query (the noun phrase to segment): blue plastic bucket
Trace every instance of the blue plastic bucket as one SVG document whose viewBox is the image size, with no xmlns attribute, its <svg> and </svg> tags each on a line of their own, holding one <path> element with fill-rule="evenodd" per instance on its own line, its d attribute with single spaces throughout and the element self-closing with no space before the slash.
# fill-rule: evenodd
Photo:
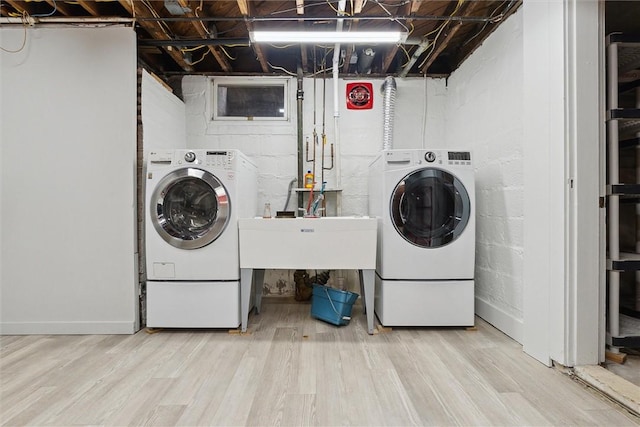
<svg viewBox="0 0 640 427">
<path fill-rule="evenodd" d="M 342 326 L 348 324 L 351 318 L 351 313 L 353 305 L 359 296 L 357 293 L 335 289 L 321 285 L 313 284 L 313 289 L 311 309 L 311 316 L 316 318 L 338 326 Z"/>
</svg>

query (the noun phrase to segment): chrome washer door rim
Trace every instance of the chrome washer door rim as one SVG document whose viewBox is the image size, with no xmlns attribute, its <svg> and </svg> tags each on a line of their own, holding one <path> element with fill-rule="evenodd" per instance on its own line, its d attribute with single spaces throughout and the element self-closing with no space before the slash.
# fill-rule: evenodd
<svg viewBox="0 0 640 427">
<path fill-rule="evenodd" d="M 229 221 L 230 205 L 229 195 L 221 182 L 212 173 L 196 168 L 182 168 L 174 171 L 162 178 L 152 193 L 150 210 L 151 220 L 155 229 L 164 241 L 179 249 L 197 249 L 208 245 L 217 239 L 224 231 Z M 198 232 L 187 235 L 177 233 L 166 213 L 165 204 L 165 197 L 174 185 L 189 179 L 200 180 L 209 187 L 216 200 L 217 210 L 215 217 L 209 226 Z"/>
</svg>

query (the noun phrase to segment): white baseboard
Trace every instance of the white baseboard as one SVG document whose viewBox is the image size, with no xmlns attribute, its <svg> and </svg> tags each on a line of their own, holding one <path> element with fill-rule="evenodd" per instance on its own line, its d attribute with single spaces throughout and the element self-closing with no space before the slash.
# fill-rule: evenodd
<svg viewBox="0 0 640 427">
<path fill-rule="evenodd" d="M 0 323 L 0 335 L 81 335 L 96 334 L 100 335 L 105 334 L 132 334 L 136 332 L 135 321 L 130 321 L 96 322 L 92 321 L 90 322 L 4 322 Z"/>
<path fill-rule="evenodd" d="M 491 303 L 476 296 L 475 299 L 475 314 L 480 317 L 519 343 L 523 343 L 523 320 L 514 317 Z"/>
</svg>

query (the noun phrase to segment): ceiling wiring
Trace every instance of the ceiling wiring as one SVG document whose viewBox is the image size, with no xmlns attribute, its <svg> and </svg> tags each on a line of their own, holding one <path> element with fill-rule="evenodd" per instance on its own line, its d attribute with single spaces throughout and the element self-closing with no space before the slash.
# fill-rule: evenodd
<svg viewBox="0 0 640 427">
<path fill-rule="evenodd" d="M 272 12 L 268 15 L 272 16 L 280 14 L 287 13 L 295 11 L 297 11 L 297 7 L 293 7 L 293 8 L 284 9 Z M 325 0 L 314 3 L 305 3 L 304 8 L 305 6 L 305 9 L 317 6 L 321 6 L 325 5 Z"/>
<path fill-rule="evenodd" d="M 487 20 L 483 25 L 481 29 L 474 35 L 466 40 L 461 46 L 465 46 L 469 43 L 484 31 L 489 22 L 493 22 L 491 20 Z M 489 16 L 489 18 L 493 18 L 493 17 L 499 9 L 507 3 L 511 2 L 511 0 L 505 0 L 503 3 L 496 7 L 493 11 Z M 504 14 L 504 12 L 499 15 L 495 18 L 498 18 L 503 19 L 499 16 Z M 508 6 L 506 10 L 505 8 L 505 13 L 508 9 Z"/>
<path fill-rule="evenodd" d="M 396 2 L 398 3 L 393 3 L 381 1 L 372 0 L 376 3 L 383 4 L 386 6 L 395 7 L 399 7 L 407 4 L 412 2 L 409 0 L 403 0 Z"/>
<path fill-rule="evenodd" d="M 204 45 L 198 45 L 200 46 L 190 47 L 186 47 L 180 48 L 180 51 L 183 52 L 192 52 L 208 46 Z"/>
<path fill-rule="evenodd" d="M 30 16 L 32 17 L 48 17 L 54 15 L 57 11 L 57 5 L 56 0 L 53 0 L 53 6 L 54 8 L 50 13 L 46 14 L 34 14 Z"/>
<path fill-rule="evenodd" d="M 195 12 L 194 11 L 195 16 L 199 18 L 199 11 L 202 11 L 203 5 L 203 0 L 200 0 L 200 3 L 198 7 L 196 7 Z M 209 28 L 206 26 L 202 20 L 199 21 L 199 22 L 202 27 L 207 34 L 210 35 L 211 35 Z"/>
<path fill-rule="evenodd" d="M 267 63 L 269 66 L 270 67 L 277 70 L 280 70 L 291 76 L 297 76 L 297 74 L 292 72 L 291 72 L 283 67 L 277 66 L 274 65 L 267 61 Z"/>
<path fill-rule="evenodd" d="M 136 13 L 134 0 L 129 0 L 131 5 L 132 13 L 132 17 L 135 23 L 136 17 Z"/>
<path fill-rule="evenodd" d="M 189 61 L 185 58 L 185 63 L 186 61 L 188 65 L 192 66 L 197 64 L 203 61 L 206 57 L 208 55 L 212 52 L 209 49 L 205 51 L 205 52 L 199 60 L 193 62 Z"/>
<path fill-rule="evenodd" d="M 373 0 L 375 4 L 377 4 L 382 10 L 386 12 L 386 14 L 392 18 L 391 21 L 395 22 L 401 25 L 405 30 L 405 31 L 409 32 L 409 28 L 404 24 L 397 19 L 393 18 L 393 14 L 380 2 L 376 0 Z"/>
<path fill-rule="evenodd" d="M 241 47 L 249 47 L 251 46 L 250 43 L 236 43 L 234 44 L 226 44 L 222 45 L 222 46 L 230 48 Z"/>
<path fill-rule="evenodd" d="M 329 29 L 332 23 L 344 21 L 343 32 L 355 31 L 393 29 L 401 31 L 407 39 L 395 44 L 378 44 L 374 75 L 416 72 L 424 73 L 425 64 L 437 63 L 431 70 L 446 75 L 456 69 L 464 59 L 463 54 L 483 41 L 497 25 L 505 20 L 523 4 L 522 0 L 345 0 L 304 0 L 304 14 L 297 14 L 296 1 L 251 1 L 251 15 L 241 15 L 243 2 L 231 1 L 223 7 L 216 2 L 201 0 L 180 0 L 180 4 L 189 6 L 174 14 L 168 4 L 154 0 L 123 0 L 101 3 L 99 12 L 88 6 L 84 1 L 46 0 L 22 2 L 4 2 L 0 0 L 6 21 L 20 31 L 22 11 L 26 8 L 29 26 L 44 24 L 78 26 L 122 25 L 118 18 L 127 19 L 126 25 L 133 25 L 137 35 L 136 44 L 145 48 L 140 53 L 158 73 L 185 73 L 190 71 L 180 56 L 161 54 L 166 50 L 180 51 L 188 62 L 203 63 L 195 68 L 200 72 L 221 72 L 213 57 L 220 61 L 234 61 L 233 69 L 227 71 L 234 74 L 250 74 L 293 73 L 301 63 L 306 73 L 311 71 L 312 61 L 309 49 L 319 49 L 317 66 L 325 72 L 335 66 L 326 57 L 322 66 L 322 55 L 334 53 L 328 43 L 301 46 L 297 43 L 264 44 L 261 49 L 252 49 L 250 30 L 254 29 L 277 28 L 286 30 Z M 334 59 L 345 64 L 340 74 L 350 75 L 358 55 L 360 44 L 342 43 L 343 54 Z M 19 41 L 16 36 L 2 51 L 16 50 Z M 205 50 L 213 54 L 205 61 Z M 30 34 L 26 34 L 26 44 L 30 43 Z M 450 31 L 455 28 L 459 32 L 454 36 Z M 471 3 L 479 6 L 468 9 Z M 338 6 L 345 4 L 344 11 Z"/>
<path fill-rule="evenodd" d="M 167 37 L 172 40 L 173 36 L 170 33 L 172 32 L 170 28 L 168 26 L 164 21 L 160 20 L 159 22 L 158 20 L 158 25 L 165 35 Z M 149 11 L 155 18 L 160 19 L 161 19 L 160 15 L 156 12 L 155 8 L 150 4 L 148 0 L 141 0 L 141 3 L 145 5 Z"/>
<path fill-rule="evenodd" d="M 402 50 L 406 57 L 406 61 L 402 64 L 402 67 L 405 67 L 409 62 L 411 58 L 411 56 L 407 50 L 404 46 L 405 45 L 399 45 L 400 49 Z"/>
<path fill-rule="evenodd" d="M 351 16 L 353 15 L 345 11 L 339 11 L 336 7 L 332 5 L 330 0 L 326 0 L 326 2 L 331 8 L 335 12 L 339 15 L 342 16 Z"/>
<path fill-rule="evenodd" d="M 225 46 L 218 46 L 219 49 L 223 52 L 226 57 L 233 61 L 237 59 L 237 57 L 235 57 L 231 56 L 228 52 L 224 47 Z"/>
<path fill-rule="evenodd" d="M 23 38 L 21 46 L 17 49 L 10 49 L 0 46 L 0 50 L 4 52 L 11 53 L 18 53 L 22 51 L 26 45 L 27 39 L 27 27 L 29 24 L 29 16 L 27 12 L 23 10 L 23 12 L 21 16 L 23 29 L 24 31 Z"/>
<path fill-rule="evenodd" d="M 295 44 L 277 45 L 273 44 L 269 44 L 269 46 L 274 48 L 277 49 L 286 49 L 288 48 L 298 46 Z"/>
<path fill-rule="evenodd" d="M 412 21 L 411 23 L 410 21 L 409 26 L 410 24 L 410 29 L 408 30 L 407 37 L 411 35 L 414 31 L 415 30 L 415 26 Z"/>
<path fill-rule="evenodd" d="M 430 49 L 422 62 L 417 66 L 420 70 L 428 60 L 433 52 L 440 36 L 444 29 L 451 20 L 449 19 L 443 22 L 437 30 L 438 31 L 434 39 L 430 43 L 429 47 Z M 460 7 L 465 0 L 459 0 L 455 8 L 451 14 L 450 13 L 450 18 L 453 17 Z M 435 30 L 425 35 L 425 37 L 432 34 Z"/>
</svg>

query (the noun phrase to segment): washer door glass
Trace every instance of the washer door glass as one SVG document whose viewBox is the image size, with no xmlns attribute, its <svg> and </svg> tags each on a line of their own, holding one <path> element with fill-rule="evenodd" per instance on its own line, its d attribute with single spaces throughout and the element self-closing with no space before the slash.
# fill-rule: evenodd
<svg viewBox="0 0 640 427">
<path fill-rule="evenodd" d="M 390 205 L 392 222 L 400 235 L 409 242 L 417 246 L 428 248 L 436 248 L 446 245 L 459 237 L 464 230 L 469 220 L 470 214 L 470 201 L 468 193 L 462 183 L 452 174 L 442 170 L 433 168 L 425 168 L 411 173 L 403 178 L 396 186 L 393 192 Z"/>
<path fill-rule="evenodd" d="M 183 249 L 194 249 L 204 247 L 218 238 L 224 230 L 229 220 L 229 198 L 226 190 L 220 181 L 213 175 L 206 171 L 194 168 L 186 168 L 177 170 L 166 176 L 160 181 L 151 198 L 151 219 L 156 230 L 165 241 L 175 247 Z"/>
</svg>

